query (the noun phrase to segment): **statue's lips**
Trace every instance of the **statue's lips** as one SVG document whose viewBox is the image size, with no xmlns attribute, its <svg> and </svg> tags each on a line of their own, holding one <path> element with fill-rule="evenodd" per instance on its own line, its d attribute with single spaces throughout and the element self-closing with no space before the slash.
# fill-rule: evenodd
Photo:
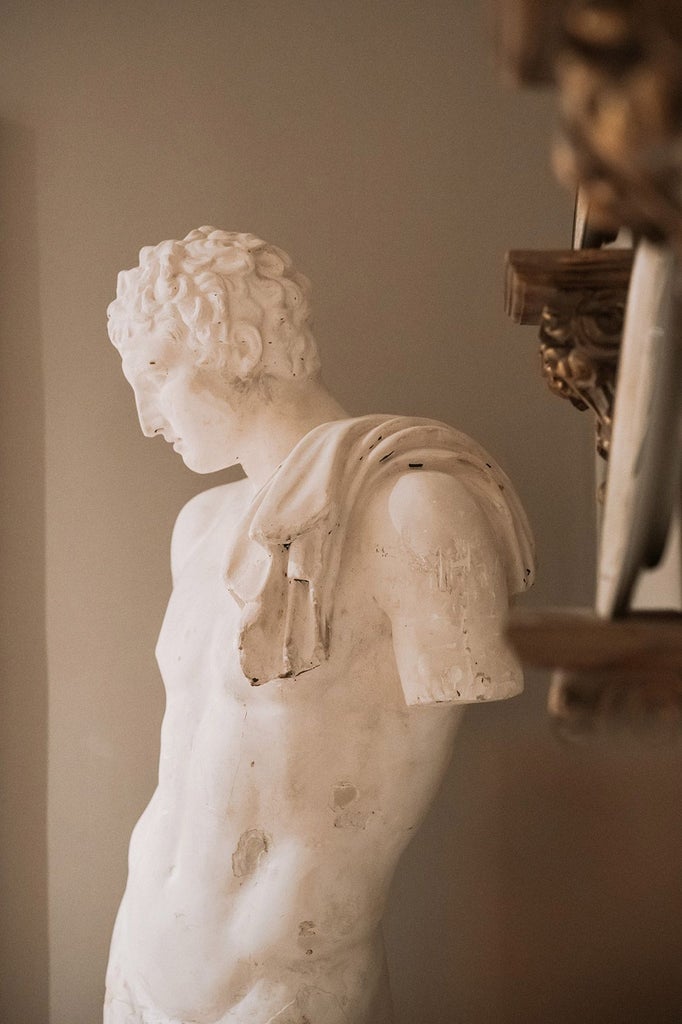
<svg viewBox="0 0 682 1024">
<path fill-rule="evenodd" d="M 170 444 L 174 446 L 180 443 L 182 439 L 171 435 L 167 434 L 165 428 L 159 427 L 154 432 L 154 436 L 161 435 L 166 443 Z"/>
</svg>

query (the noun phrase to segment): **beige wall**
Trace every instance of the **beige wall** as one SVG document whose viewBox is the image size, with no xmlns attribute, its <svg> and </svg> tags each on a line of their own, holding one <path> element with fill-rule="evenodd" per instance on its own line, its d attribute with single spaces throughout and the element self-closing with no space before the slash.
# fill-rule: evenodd
<svg viewBox="0 0 682 1024">
<path fill-rule="evenodd" d="M 0 616 L 0 1021 L 9 1021 L 18 1006 L 29 1022 L 46 1020 L 48 952 L 46 822 L 47 794 L 47 680 L 45 614 L 45 420 L 42 397 L 41 338 L 37 259 L 35 144 L 31 130 L 0 125 L 0 289 Z"/>
<path fill-rule="evenodd" d="M 593 575 L 590 444 L 588 422 L 546 394 L 538 378 L 532 331 L 512 327 L 502 313 L 502 255 L 508 247 L 562 247 L 570 237 L 570 204 L 545 168 L 552 107 L 546 97 L 507 94 L 497 81 L 478 3 L 299 0 L 40 3 L 8 0 L 0 59 L 7 243 L 2 262 L 6 404 L 3 421 L 10 512 L 3 565 L 12 640 L 3 693 L 3 810 L 7 818 L 2 862 L 7 920 L 0 970 L 13 981 L 0 985 L 0 1021 L 47 1024 L 47 916 L 49 908 L 50 1024 L 93 1024 L 98 1019 L 109 934 L 124 882 L 127 838 L 154 785 L 163 694 L 152 652 L 168 592 L 168 539 L 174 517 L 187 497 L 215 481 L 193 477 L 168 450 L 139 436 L 131 398 L 106 337 L 104 316 L 118 269 L 132 265 L 139 247 L 207 223 L 257 232 L 287 248 L 314 283 L 317 332 L 330 385 L 351 412 L 394 411 L 444 418 L 489 446 L 517 482 L 537 531 L 541 572 L 534 602 L 588 603 Z M 443 792 L 397 875 L 385 928 L 401 1024 L 655 1020 L 682 997 L 679 958 L 679 757 L 563 750 L 547 733 L 543 680 L 533 680 L 524 697 L 505 706 L 474 709 L 466 719 Z"/>
</svg>

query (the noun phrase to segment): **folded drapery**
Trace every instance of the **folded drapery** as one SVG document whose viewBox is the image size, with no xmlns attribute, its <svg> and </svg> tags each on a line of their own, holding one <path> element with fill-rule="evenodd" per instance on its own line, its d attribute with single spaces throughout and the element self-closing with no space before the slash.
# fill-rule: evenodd
<svg viewBox="0 0 682 1024">
<path fill-rule="evenodd" d="M 510 595 L 529 588 L 534 576 L 533 541 L 525 514 L 507 476 L 481 447 L 464 434 L 444 424 L 426 419 L 374 415 L 325 423 L 306 434 L 255 497 L 237 527 L 226 561 L 225 576 L 228 588 L 242 609 L 239 644 L 242 670 L 254 685 L 300 674 L 318 666 L 329 657 L 335 587 L 350 517 L 359 500 L 365 503 L 377 486 L 389 477 L 407 473 L 434 471 L 450 474 L 466 485 L 483 512 L 498 543 Z"/>
</svg>

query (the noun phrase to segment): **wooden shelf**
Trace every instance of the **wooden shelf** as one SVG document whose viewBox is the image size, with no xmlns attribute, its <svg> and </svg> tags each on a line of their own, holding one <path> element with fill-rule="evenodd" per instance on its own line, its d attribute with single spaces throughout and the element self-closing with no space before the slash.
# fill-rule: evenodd
<svg viewBox="0 0 682 1024">
<path fill-rule="evenodd" d="M 598 292 L 621 293 L 621 302 L 625 301 L 632 268 L 633 254 L 631 249 L 585 249 L 579 250 L 533 251 L 518 250 L 507 253 L 505 276 L 505 310 L 515 322 L 522 324 L 539 324 L 545 308 L 560 305 L 563 297 L 573 299 L 577 294 L 587 296 Z"/>
<path fill-rule="evenodd" d="M 591 610 L 566 608 L 537 610 L 512 609 L 507 630 L 508 639 L 523 662 L 530 666 L 574 672 L 631 674 L 640 681 L 644 676 L 659 680 L 662 674 L 677 676 L 682 684 L 682 612 L 672 611 L 632 612 L 622 619 L 608 620 L 596 616 Z"/>
</svg>

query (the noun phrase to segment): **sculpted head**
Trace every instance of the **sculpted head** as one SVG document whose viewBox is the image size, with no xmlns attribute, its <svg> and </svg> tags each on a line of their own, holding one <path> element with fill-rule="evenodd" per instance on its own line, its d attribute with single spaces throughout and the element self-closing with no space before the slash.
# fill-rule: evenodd
<svg viewBox="0 0 682 1024">
<path fill-rule="evenodd" d="M 318 377 L 320 369 L 316 346 L 310 330 L 309 281 L 294 270 L 288 254 L 252 235 L 201 227 L 181 241 L 170 240 L 141 250 L 139 267 L 119 273 L 116 299 L 108 307 L 109 337 L 122 356 L 123 372 L 134 391 L 141 428 L 146 436 L 162 435 L 180 454 L 188 467 L 199 473 L 213 472 L 243 461 L 242 451 L 250 413 L 262 410 L 278 388 L 295 388 Z"/>
<path fill-rule="evenodd" d="M 192 231 L 181 241 L 170 240 L 141 249 L 139 266 L 118 274 L 117 296 L 108 309 L 109 338 L 122 354 L 143 335 L 163 332 L 192 351 L 196 365 L 213 370 L 225 379 L 235 382 L 253 380 L 269 374 L 307 378 L 319 374 L 319 359 L 310 327 L 310 282 L 294 269 L 290 257 L 281 249 L 247 233 L 221 231 L 209 226 Z"/>
</svg>

